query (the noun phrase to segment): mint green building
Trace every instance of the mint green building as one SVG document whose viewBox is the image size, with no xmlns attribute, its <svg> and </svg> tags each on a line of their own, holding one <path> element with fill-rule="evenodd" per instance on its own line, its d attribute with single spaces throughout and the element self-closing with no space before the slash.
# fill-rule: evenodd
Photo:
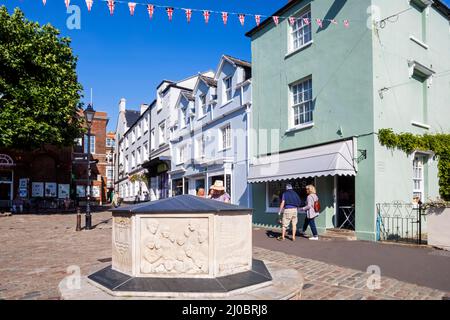
<svg viewBox="0 0 450 320">
<path fill-rule="evenodd" d="M 377 204 L 399 202 L 407 203 L 438 197 L 437 161 L 430 152 L 419 152 L 409 155 L 380 146 L 376 132 L 383 128 L 391 128 L 396 132 L 427 133 L 450 132 L 450 48 L 449 9 L 442 1 L 420 0 L 322 0 L 318 1 L 292 0 L 273 15 L 281 17 L 277 26 L 271 17 L 246 34 L 251 38 L 253 77 L 253 106 L 251 118 L 251 162 L 249 174 L 256 225 L 271 226 L 275 225 L 281 195 L 287 182 L 291 182 L 300 194 L 306 184 L 315 183 L 321 200 L 322 212 L 316 220 L 320 234 L 331 228 L 343 228 L 355 230 L 356 238 L 363 240 L 377 240 Z M 323 24 L 320 28 L 316 19 L 321 19 Z"/>
</svg>

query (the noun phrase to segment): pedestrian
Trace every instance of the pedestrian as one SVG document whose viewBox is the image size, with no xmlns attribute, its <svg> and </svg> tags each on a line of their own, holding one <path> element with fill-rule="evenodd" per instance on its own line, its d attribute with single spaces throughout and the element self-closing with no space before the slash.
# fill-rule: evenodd
<svg viewBox="0 0 450 320">
<path fill-rule="evenodd" d="M 223 181 L 219 180 L 216 180 L 214 184 L 211 188 L 212 192 L 211 197 L 211 199 L 222 202 L 229 203 L 231 202 L 231 198 L 229 194 L 227 193 L 226 193 Z"/>
<path fill-rule="evenodd" d="M 113 197 L 112 204 L 115 208 L 118 208 L 120 206 L 119 201 L 119 197 L 118 193 L 114 193 Z"/>
<path fill-rule="evenodd" d="M 199 188 L 197 192 L 197 196 L 200 197 L 205 197 L 205 189 L 203 188 Z"/>
<path fill-rule="evenodd" d="M 298 218 L 298 209 L 301 205 L 301 200 L 299 196 L 293 189 L 292 184 L 286 184 L 286 191 L 283 193 L 279 211 L 278 213 L 279 217 L 283 214 L 281 221 L 282 225 L 282 235 L 276 239 L 280 241 L 285 241 L 286 231 L 290 224 L 292 224 L 292 241 L 296 241 L 296 233 L 297 227 L 296 229 Z"/>
<path fill-rule="evenodd" d="M 65 200 L 64 198 L 64 203 L 65 211 L 68 211 L 70 209 L 71 201 L 69 197 L 70 196 L 66 196 Z"/>
<path fill-rule="evenodd" d="M 19 192 L 13 202 L 12 209 L 11 211 L 14 213 L 23 213 L 23 207 L 24 201 L 20 195 Z"/>
<path fill-rule="evenodd" d="M 306 191 L 308 195 L 307 197 L 306 206 L 300 208 L 300 211 L 306 211 L 306 215 L 304 224 L 302 230 L 302 236 L 305 236 L 306 229 L 310 226 L 313 236 L 308 239 L 311 240 L 318 240 L 318 234 L 315 222 L 315 218 L 320 214 L 320 208 L 319 199 L 316 193 L 316 188 L 312 185 L 306 186 Z"/>
</svg>

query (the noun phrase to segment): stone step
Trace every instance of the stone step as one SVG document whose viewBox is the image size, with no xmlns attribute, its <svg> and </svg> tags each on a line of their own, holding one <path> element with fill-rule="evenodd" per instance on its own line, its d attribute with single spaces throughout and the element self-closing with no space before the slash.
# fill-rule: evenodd
<svg viewBox="0 0 450 320">
<path fill-rule="evenodd" d="M 319 236 L 322 238 L 327 239 L 341 239 L 351 241 L 355 241 L 357 240 L 355 231 L 351 230 L 339 229 L 327 229 L 325 233 Z"/>
</svg>

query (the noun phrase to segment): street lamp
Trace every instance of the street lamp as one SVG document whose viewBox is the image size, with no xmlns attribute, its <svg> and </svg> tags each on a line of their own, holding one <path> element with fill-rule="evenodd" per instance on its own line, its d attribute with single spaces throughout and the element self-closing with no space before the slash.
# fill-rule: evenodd
<svg viewBox="0 0 450 320">
<path fill-rule="evenodd" d="M 90 202 L 92 191 L 90 178 L 91 174 L 91 145 L 90 147 L 91 139 L 91 129 L 93 121 L 95 115 L 95 111 L 91 103 L 90 103 L 84 111 L 84 114 L 88 130 L 87 137 L 87 148 L 88 152 L 87 161 L 88 166 L 87 175 L 88 175 L 87 179 L 87 183 L 88 189 L 86 210 L 85 223 L 85 229 L 89 231 L 92 227 L 91 218 Z"/>
</svg>

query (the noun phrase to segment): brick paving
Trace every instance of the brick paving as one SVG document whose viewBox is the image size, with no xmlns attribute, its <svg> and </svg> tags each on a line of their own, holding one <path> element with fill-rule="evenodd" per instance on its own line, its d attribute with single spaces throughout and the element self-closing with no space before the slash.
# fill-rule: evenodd
<svg viewBox="0 0 450 320">
<path fill-rule="evenodd" d="M 0 253 L 0 299 L 59 299 L 58 284 L 67 274 L 67 268 L 74 265 L 79 267 L 83 276 L 110 264 L 111 250 L 111 214 L 107 212 L 93 213 L 94 230 L 75 232 L 76 215 L 70 214 L 62 215 L 23 215 L 7 217 L 0 217 L 0 242 L 2 246 Z M 368 299 L 433 299 L 440 300 L 447 296 L 444 292 L 403 282 L 385 277 L 381 277 L 381 288 L 377 290 L 369 290 L 366 284 L 370 275 L 360 271 L 270 250 L 254 247 L 255 258 L 276 262 L 304 272 L 305 281 L 302 299 Z"/>
<path fill-rule="evenodd" d="M 254 254 L 255 258 L 279 263 L 283 265 L 291 267 L 302 272 L 305 279 L 302 295 L 302 299 L 325 300 L 329 299 L 336 300 L 441 300 L 448 296 L 445 292 L 399 281 L 391 278 L 381 277 L 379 289 L 371 290 L 368 286 L 368 281 L 371 274 L 322 262 L 304 258 L 280 252 L 276 252 L 262 248 L 254 247 Z"/>
</svg>

